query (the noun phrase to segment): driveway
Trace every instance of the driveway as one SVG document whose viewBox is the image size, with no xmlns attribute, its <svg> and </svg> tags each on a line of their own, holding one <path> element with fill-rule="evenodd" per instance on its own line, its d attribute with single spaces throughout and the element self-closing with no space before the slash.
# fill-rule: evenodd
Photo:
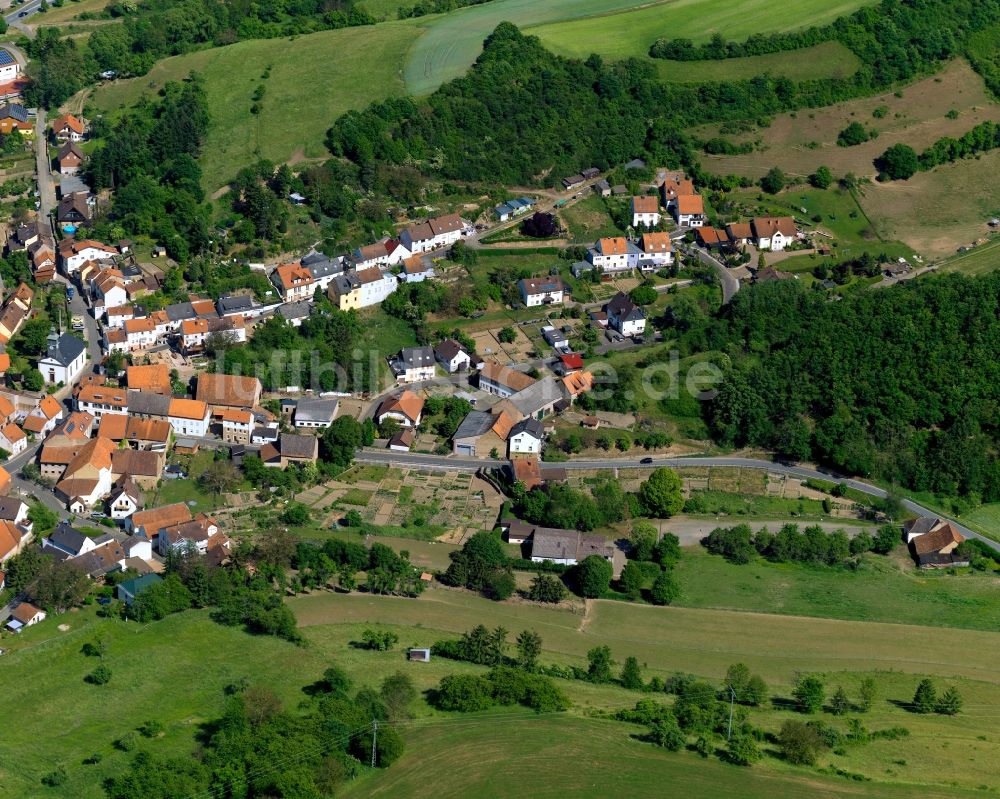
<svg viewBox="0 0 1000 799">
<path fill-rule="evenodd" d="M 36 113 L 35 134 L 36 160 L 36 169 L 40 207 L 38 213 L 40 219 L 50 220 L 56 205 L 56 196 L 54 180 L 51 173 L 46 134 L 46 113 L 44 108 L 37 108 Z"/>
</svg>

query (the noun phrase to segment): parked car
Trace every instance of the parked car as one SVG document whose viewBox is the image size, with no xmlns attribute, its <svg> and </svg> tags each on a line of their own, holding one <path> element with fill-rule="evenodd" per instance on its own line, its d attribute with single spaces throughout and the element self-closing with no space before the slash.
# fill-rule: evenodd
<svg viewBox="0 0 1000 799">
<path fill-rule="evenodd" d="M 640 463 L 644 465 L 651 464 L 653 463 L 653 458 L 651 457 L 645 457 L 641 459 Z"/>
<path fill-rule="evenodd" d="M 166 479 L 183 479 L 187 477 L 187 475 L 179 465 L 169 465 L 164 469 L 163 476 Z"/>
</svg>

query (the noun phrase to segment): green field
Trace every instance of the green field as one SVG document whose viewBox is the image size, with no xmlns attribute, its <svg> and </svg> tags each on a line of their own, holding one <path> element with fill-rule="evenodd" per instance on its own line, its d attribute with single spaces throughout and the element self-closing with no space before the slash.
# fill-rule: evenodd
<svg viewBox="0 0 1000 799">
<path fill-rule="evenodd" d="M 420 25 L 427 30 L 411 47 L 406 57 L 404 73 L 407 91 L 415 95 L 427 95 L 443 83 L 464 74 L 481 52 L 483 40 L 502 22 L 509 21 L 523 28 L 574 19 L 590 15 L 630 9 L 642 5 L 641 0 L 548 0 L 541 2 L 534 0 L 493 0 L 484 4 L 463 8 L 445 15 L 420 18 Z"/>
<path fill-rule="evenodd" d="M 411 23 L 392 22 L 373 27 L 327 31 L 289 39 L 254 40 L 161 60 L 146 76 L 105 84 L 95 89 L 87 104 L 107 112 L 135 102 L 141 95 L 157 92 L 167 81 L 184 79 L 193 71 L 200 74 L 205 82 L 212 121 L 200 162 L 204 171 L 203 184 L 210 193 L 234 177 L 235 171 L 261 157 L 277 162 L 324 157 L 324 133 L 342 113 L 404 91 L 400 71 L 402 54 L 415 32 Z M 262 82 L 266 90 L 260 115 L 250 115 L 251 95 Z M 272 67 L 269 79 L 262 81 L 262 74 L 268 65 Z"/>
<path fill-rule="evenodd" d="M 687 754 L 672 755 L 626 736 L 621 723 L 570 716 L 526 716 L 502 715 L 476 721 L 452 720 L 413 725 L 408 731 L 408 752 L 389 770 L 363 777 L 339 794 L 346 799 L 377 797 L 408 797 L 412 799 L 465 799 L 469 797 L 502 799 L 579 797 L 597 799 L 634 799 L 638 797 L 684 797 L 688 799 L 774 799 L 859 799 L 863 797 L 938 799 L 942 797 L 973 796 L 971 792 L 938 790 L 919 787 L 868 785 L 788 770 L 740 769 Z"/>
<path fill-rule="evenodd" d="M 658 73 L 663 80 L 673 82 L 733 81 L 763 74 L 787 77 L 797 81 L 835 77 L 839 78 L 848 77 L 856 72 L 860 62 L 854 54 L 838 42 L 826 42 L 815 46 L 789 52 L 739 58 L 689 62 L 660 60 L 655 61 Z"/>
<path fill-rule="evenodd" d="M 956 575 L 920 572 L 912 568 L 901 549 L 897 559 L 871 555 L 857 571 L 792 564 L 775 564 L 760 560 L 744 565 L 730 564 L 721 557 L 708 554 L 699 548 L 686 548 L 676 571 L 683 590 L 678 604 L 688 607 L 741 609 L 751 611 L 854 620 L 991 630 L 1000 629 L 1000 606 L 996 601 L 998 581 L 994 576 L 975 573 Z"/>
<path fill-rule="evenodd" d="M 585 58 L 592 53 L 615 59 L 647 55 L 650 46 L 657 38 L 688 38 L 696 42 L 705 42 L 715 33 L 741 40 L 754 33 L 781 32 L 829 22 L 867 4 L 865 0 L 841 0 L 830 3 L 819 0 L 793 0 L 781 6 L 781 13 L 776 15 L 774 5 L 763 0 L 745 0 L 736 4 L 725 0 L 682 0 L 678 2 L 652 3 L 633 10 L 611 13 L 590 2 L 586 17 L 577 20 L 539 24 L 527 31 L 540 37 L 546 47 L 562 55 Z"/>
<path fill-rule="evenodd" d="M 1000 668 L 1000 636 L 984 632 L 674 608 L 654 608 L 602 601 L 556 608 L 520 603 L 494 603 L 465 592 L 434 587 L 418 600 L 352 594 L 315 593 L 290 600 L 309 642 L 306 648 L 212 624 L 206 611 L 191 611 L 145 626 L 96 618 L 93 606 L 58 618 L 69 629 L 57 631 L 54 618 L 3 642 L 9 650 L 0 664 L 7 716 L 16 720 L 0 739 L 0 797 L 46 796 L 99 799 L 101 779 L 121 770 L 130 757 L 112 744 L 152 718 L 162 721 L 166 733 L 154 741 L 139 738 L 138 746 L 167 756 L 192 753 L 200 726 L 221 711 L 224 686 L 241 678 L 270 687 L 289 709 L 298 705 L 303 690 L 333 661 L 347 669 L 358 685 L 372 685 L 399 669 L 408 673 L 421 691 L 436 684 L 443 675 L 479 668 L 436 658 L 429 664 L 406 663 L 399 651 L 375 654 L 350 647 L 366 625 L 379 622 L 397 632 L 401 647 L 423 645 L 481 624 L 538 630 L 545 641 L 544 661 L 582 665 L 586 650 L 599 643 L 609 643 L 616 659 L 637 655 L 648 676 L 685 670 L 717 681 L 730 663 L 742 659 L 765 676 L 775 695 L 784 696 L 797 670 L 823 671 L 828 681 L 854 691 L 861 673 L 877 673 L 882 697 L 864 723 L 871 728 L 905 725 L 911 736 L 823 757 L 825 762 L 872 778 L 871 784 L 831 780 L 810 769 L 789 769 L 774 759 L 745 771 L 686 754 L 668 755 L 630 738 L 640 728 L 584 718 L 589 712 L 632 705 L 638 695 L 614 686 L 558 681 L 575 703 L 570 715 L 548 718 L 518 711 L 469 717 L 441 714 L 418 702 L 415 721 L 401 727 L 410 749 L 396 768 L 352 785 L 349 796 L 424 794 L 433 782 L 435 795 L 501 797 L 525 789 L 499 777 L 515 758 L 542 782 L 530 795 L 635 796 L 658 780 L 673 779 L 684 785 L 686 796 L 757 795 L 754 790 L 782 796 L 915 796 L 915 790 L 887 783 L 997 787 L 994 758 L 1000 723 L 994 712 Z M 892 703 L 910 698 L 919 673 L 959 684 L 967 707 L 957 718 L 913 716 Z M 80 651 L 99 634 L 107 640 L 112 682 L 98 688 L 82 681 L 98 661 Z M 608 793 L 608 765 L 623 758 L 634 767 L 621 770 L 623 794 Z M 785 710 L 768 710 L 755 713 L 755 722 L 772 731 L 789 715 Z M 69 780 L 57 788 L 42 788 L 38 780 L 58 766 L 65 766 Z M 922 787 L 921 796 L 962 796 L 961 792 Z M 580 767 L 551 767 L 576 757 Z M 102 757 L 97 765 L 82 765 L 94 752 Z M 460 735 L 461 747 L 446 745 Z M 488 744 L 490 757 L 476 755 Z M 891 765 L 902 758 L 909 767 Z"/>
</svg>

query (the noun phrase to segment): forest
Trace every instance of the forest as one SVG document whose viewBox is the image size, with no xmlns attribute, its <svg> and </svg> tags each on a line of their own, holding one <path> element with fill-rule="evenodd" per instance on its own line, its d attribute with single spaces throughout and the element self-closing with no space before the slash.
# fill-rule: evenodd
<svg viewBox="0 0 1000 799">
<path fill-rule="evenodd" d="M 94 134 L 104 136 L 104 141 L 91 155 L 85 171 L 94 190 L 114 188 L 114 196 L 108 219 L 96 221 L 93 232 L 95 237 L 120 238 L 101 226 L 120 226 L 128 236 L 149 235 L 161 242 L 177 261 L 186 261 L 190 255 L 203 252 L 209 245 L 208 212 L 200 184 L 201 170 L 196 160 L 208 125 L 208 105 L 203 88 L 196 79 L 181 83 L 168 83 L 157 101 L 145 99 L 117 119 L 113 128 L 106 122 L 98 123 Z"/>
<path fill-rule="evenodd" d="M 971 278 L 958 275 L 930 276 L 886 290 L 850 292 L 836 303 L 791 281 L 768 282 L 739 292 L 718 317 L 706 319 L 681 335 L 682 347 L 720 350 L 730 355 L 734 363 L 706 411 L 712 435 L 722 445 L 766 447 L 795 460 L 815 459 L 850 474 L 872 476 L 919 491 L 983 501 L 1000 500 L 998 403 L 1000 399 L 1000 366 L 995 358 L 1000 339 L 1000 274 Z"/>
<path fill-rule="evenodd" d="M 557 57 L 509 23 L 501 23 L 486 41 L 483 53 L 468 74 L 444 85 L 424 101 L 395 97 L 340 117 L 328 132 L 327 144 L 333 155 L 345 157 L 370 173 L 379 165 L 422 165 L 422 172 L 458 180 L 487 180 L 516 185 L 555 185 L 562 176 L 592 165 L 604 169 L 641 155 L 654 163 L 695 168 L 693 149 L 683 129 L 708 122 L 755 119 L 802 107 L 818 107 L 873 92 L 931 70 L 960 52 L 970 34 L 1000 22 L 1000 1 L 969 4 L 968 13 L 956 13 L 953 4 L 938 0 L 912 5 L 886 0 L 880 8 L 862 10 L 817 33 L 787 34 L 787 47 L 837 35 L 859 54 L 864 64 L 851 78 L 802 81 L 764 75 L 741 81 L 670 84 L 660 81 L 652 64 L 633 59 L 608 64 L 596 55 L 582 61 Z"/>
</svg>

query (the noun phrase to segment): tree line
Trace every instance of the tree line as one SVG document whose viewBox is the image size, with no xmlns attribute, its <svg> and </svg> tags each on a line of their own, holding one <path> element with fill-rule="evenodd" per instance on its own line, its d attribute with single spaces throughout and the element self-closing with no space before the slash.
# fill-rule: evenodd
<svg viewBox="0 0 1000 799">
<path fill-rule="evenodd" d="M 984 121 L 971 129 L 957 139 L 943 136 L 919 154 L 908 144 L 898 143 L 888 148 L 874 161 L 880 180 L 905 180 L 911 177 L 918 171 L 928 171 L 939 165 L 975 156 L 1000 147 L 1000 124 L 990 121 Z"/>
</svg>

